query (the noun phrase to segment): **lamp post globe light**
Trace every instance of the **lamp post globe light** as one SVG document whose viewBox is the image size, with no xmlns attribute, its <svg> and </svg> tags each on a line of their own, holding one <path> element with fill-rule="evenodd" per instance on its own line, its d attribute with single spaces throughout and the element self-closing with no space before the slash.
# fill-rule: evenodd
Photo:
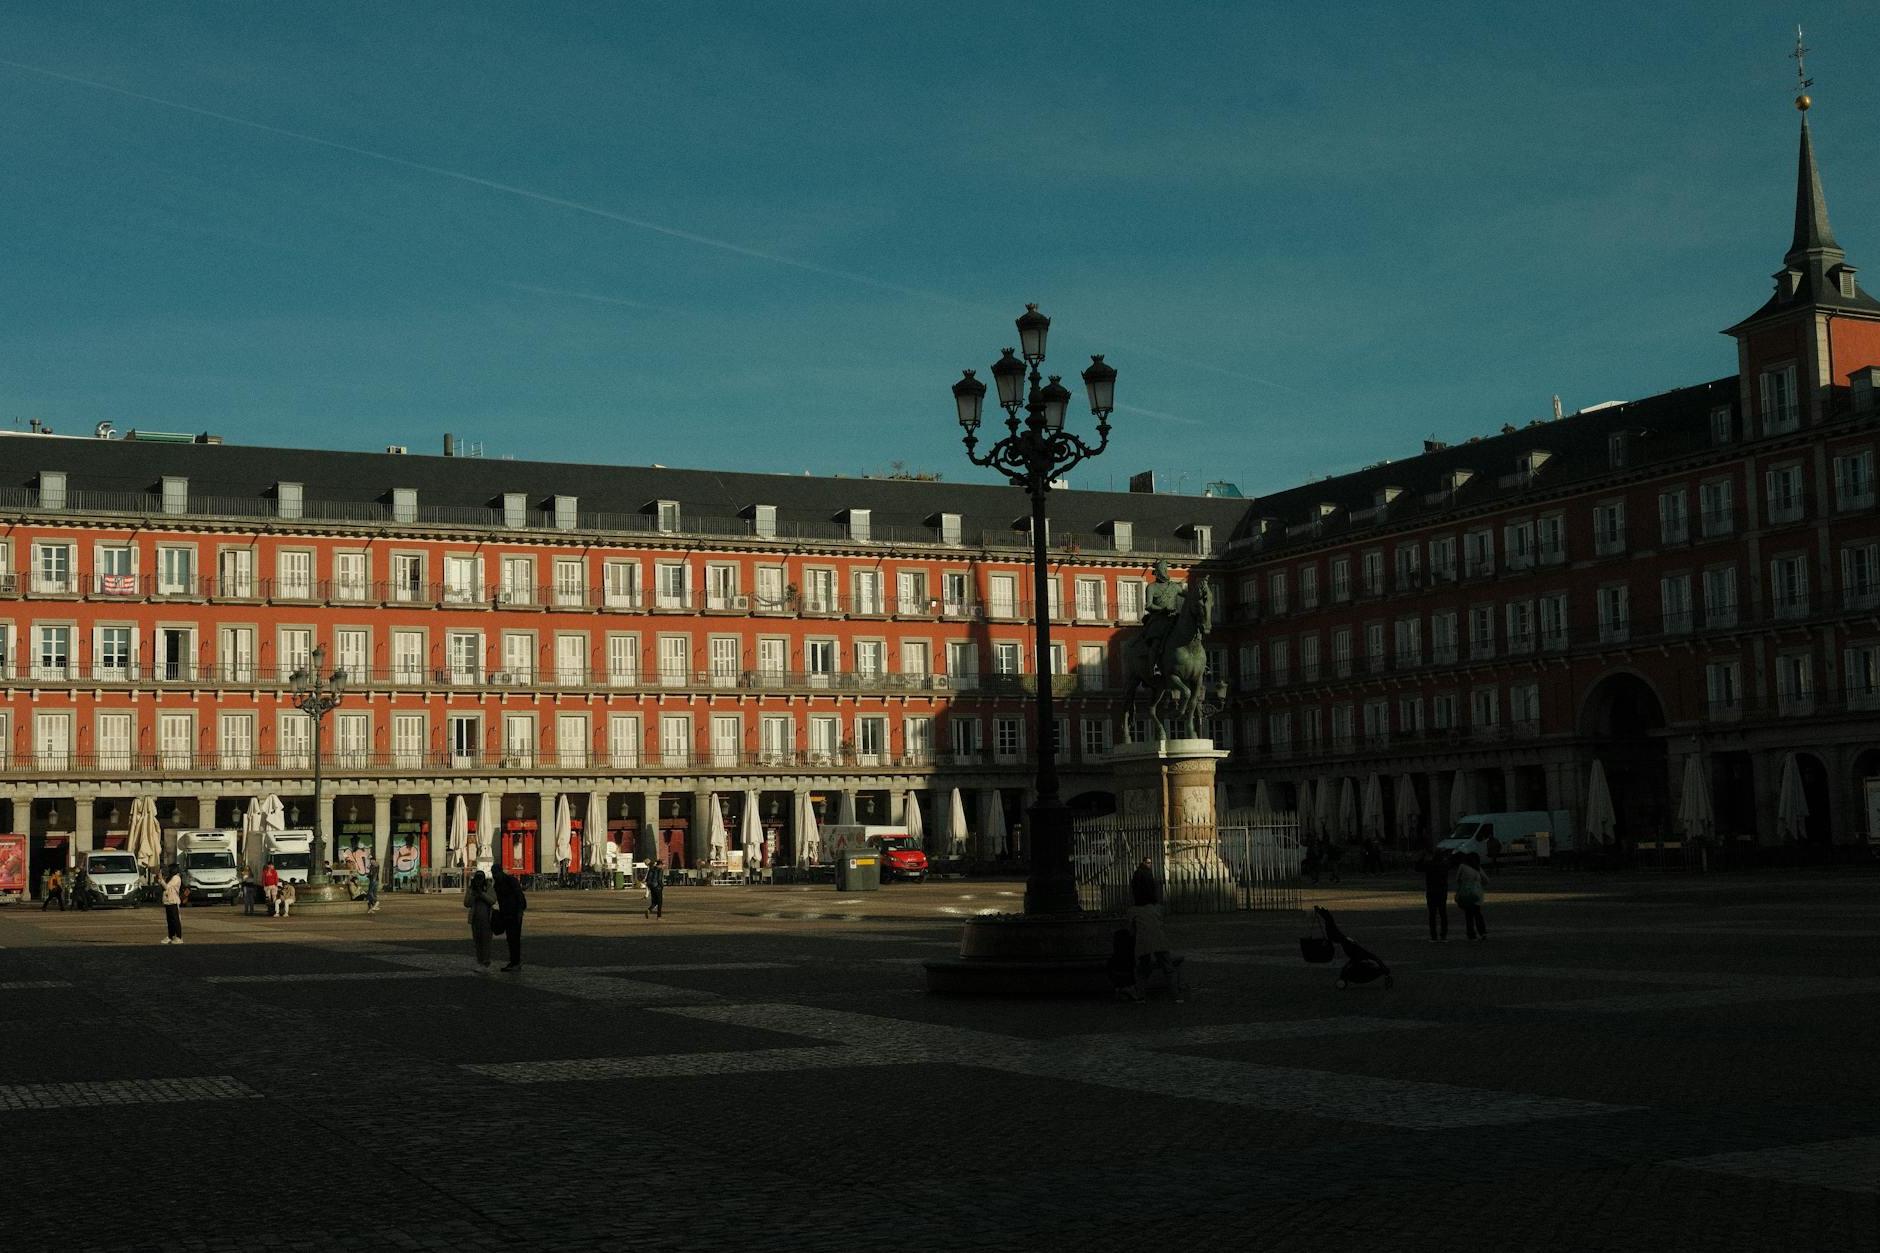
<svg viewBox="0 0 1880 1253">
<path fill-rule="evenodd" d="M 326 649 L 324 644 L 314 647 L 307 668 L 295 671 L 290 680 L 293 703 L 312 719 L 313 810 L 312 827 L 312 853 L 308 875 L 309 887 L 328 882 L 322 819 L 322 735 L 324 719 L 343 699 L 347 676 L 344 669 L 337 669 L 328 674 L 325 667 Z"/>
<path fill-rule="evenodd" d="M 1080 463 L 1103 452 L 1108 445 L 1116 372 L 1098 354 L 1082 374 L 1098 435 L 1094 444 L 1063 428 L 1071 394 L 1056 375 L 1040 378 L 1051 320 L 1032 303 L 1018 319 L 1019 349 L 1006 348 L 990 369 L 1008 433 L 980 453 L 978 433 L 987 386 L 969 369 L 952 389 L 967 455 L 973 464 L 995 470 L 1030 495 L 1033 574 L 1033 612 L 1038 673 L 1036 677 L 1037 762 L 1034 803 L 1029 812 L 1030 862 L 1024 905 L 1026 915 L 1074 913 L 1080 910 L 1072 871 L 1070 814 L 1059 794 L 1051 656 L 1047 556 L 1047 498 L 1053 484 Z"/>
</svg>

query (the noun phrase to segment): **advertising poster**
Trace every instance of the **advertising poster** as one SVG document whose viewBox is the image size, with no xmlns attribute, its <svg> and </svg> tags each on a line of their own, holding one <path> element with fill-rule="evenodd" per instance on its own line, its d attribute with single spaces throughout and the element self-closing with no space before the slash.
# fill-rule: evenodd
<svg viewBox="0 0 1880 1253">
<path fill-rule="evenodd" d="M 17 833 L 0 834 L 0 893 L 13 893 L 24 894 L 27 890 L 28 863 L 26 834 Z"/>
</svg>

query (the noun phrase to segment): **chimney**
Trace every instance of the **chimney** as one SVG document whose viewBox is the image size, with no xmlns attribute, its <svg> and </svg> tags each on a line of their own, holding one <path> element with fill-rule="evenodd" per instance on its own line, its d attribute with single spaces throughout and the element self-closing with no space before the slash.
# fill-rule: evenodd
<svg viewBox="0 0 1880 1253">
<path fill-rule="evenodd" d="M 456 455 L 456 451 L 454 437 L 451 433 L 445 432 L 443 438 L 443 455 L 446 457 L 452 457 Z"/>
</svg>

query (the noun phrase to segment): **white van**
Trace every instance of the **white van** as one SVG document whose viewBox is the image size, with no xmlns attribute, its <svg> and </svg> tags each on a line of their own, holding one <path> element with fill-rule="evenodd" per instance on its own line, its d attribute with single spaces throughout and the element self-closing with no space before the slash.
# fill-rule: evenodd
<svg viewBox="0 0 1880 1253">
<path fill-rule="evenodd" d="M 143 879 L 134 857 L 127 851 L 115 849 L 111 850 L 94 850 L 87 853 L 85 871 L 93 895 L 91 904 L 102 904 L 114 906 L 135 905 L 137 891 Z"/>
<path fill-rule="evenodd" d="M 313 833 L 309 828 L 267 832 L 265 843 L 265 862 L 273 865 L 280 880 L 297 884 L 309 883 L 312 860 Z"/>
<path fill-rule="evenodd" d="M 1567 810 L 1553 811 L 1518 811 L 1465 815 L 1455 826 L 1448 837 L 1437 843 L 1438 850 L 1455 853 L 1475 853 L 1485 861 L 1501 856 L 1546 857 L 1571 846 L 1571 823 Z"/>
<path fill-rule="evenodd" d="M 238 833 L 230 829 L 196 829 L 181 831 L 176 839 L 177 860 L 191 904 L 218 900 L 234 903 L 240 896 L 240 874 L 237 863 Z"/>
</svg>

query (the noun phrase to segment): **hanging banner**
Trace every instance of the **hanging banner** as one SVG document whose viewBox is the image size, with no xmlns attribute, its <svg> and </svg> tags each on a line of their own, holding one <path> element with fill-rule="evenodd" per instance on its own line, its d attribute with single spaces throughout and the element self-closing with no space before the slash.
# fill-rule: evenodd
<svg viewBox="0 0 1880 1253">
<path fill-rule="evenodd" d="M 19 833 L 0 834 L 0 893 L 26 894 L 28 873 L 27 835 Z"/>
</svg>

